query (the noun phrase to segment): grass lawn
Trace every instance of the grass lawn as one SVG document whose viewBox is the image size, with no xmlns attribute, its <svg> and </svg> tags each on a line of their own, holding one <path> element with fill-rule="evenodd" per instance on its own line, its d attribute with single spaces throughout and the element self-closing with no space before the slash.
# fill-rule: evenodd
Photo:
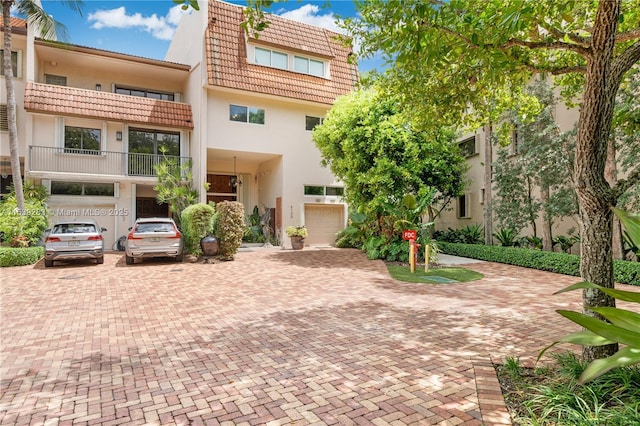
<svg viewBox="0 0 640 426">
<path fill-rule="evenodd" d="M 387 267 L 392 277 L 397 280 L 406 282 L 419 283 L 435 283 L 435 281 L 431 281 L 426 277 L 433 276 L 440 277 L 461 282 L 466 282 L 484 278 L 483 274 L 465 268 L 459 267 L 430 268 L 428 272 L 424 272 L 424 267 L 420 268 L 416 268 L 416 273 L 411 273 L 409 266 L 389 265 L 388 263 Z"/>
</svg>

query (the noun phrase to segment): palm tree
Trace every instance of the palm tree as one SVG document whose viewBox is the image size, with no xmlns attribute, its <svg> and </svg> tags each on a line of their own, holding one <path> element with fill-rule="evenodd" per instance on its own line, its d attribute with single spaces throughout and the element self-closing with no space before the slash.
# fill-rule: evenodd
<svg viewBox="0 0 640 426">
<path fill-rule="evenodd" d="M 19 158 L 16 111 L 16 105 L 11 56 L 12 46 L 12 29 L 10 19 L 11 8 L 15 6 L 18 13 L 27 17 L 28 24 L 37 28 L 41 36 L 46 39 L 66 38 L 66 30 L 63 25 L 57 22 L 41 8 L 39 0 L 0 0 L 2 7 L 4 40 L 3 53 L 3 67 L 6 86 L 7 108 L 7 115 L 13 184 L 18 208 L 24 211 L 24 195 Z M 82 0 L 60 0 L 72 9 L 81 14 Z"/>
</svg>

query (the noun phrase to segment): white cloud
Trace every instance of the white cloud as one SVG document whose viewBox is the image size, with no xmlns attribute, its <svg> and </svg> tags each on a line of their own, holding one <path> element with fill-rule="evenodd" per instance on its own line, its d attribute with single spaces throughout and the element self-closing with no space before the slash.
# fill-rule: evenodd
<svg viewBox="0 0 640 426">
<path fill-rule="evenodd" d="M 158 17 L 155 13 L 150 16 L 144 16 L 139 13 L 127 14 L 126 8 L 122 6 L 118 8 L 107 10 L 99 10 L 88 15 L 88 21 L 93 23 L 92 28 L 97 29 L 107 28 L 130 29 L 140 29 L 149 33 L 155 38 L 162 40 L 171 40 L 175 31 L 177 25 L 183 12 L 180 5 L 176 5 L 171 8 L 165 17 Z"/>
<path fill-rule="evenodd" d="M 277 13 L 276 14 L 284 18 L 328 29 L 332 31 L 344 34 L 346 32 L 336 24 L 337 17 L 332 13 L 320 14 L 320 6 L 312 4 L 307 4 L 300 7 L 300 8 L 285 12 Z"/>
</svg>

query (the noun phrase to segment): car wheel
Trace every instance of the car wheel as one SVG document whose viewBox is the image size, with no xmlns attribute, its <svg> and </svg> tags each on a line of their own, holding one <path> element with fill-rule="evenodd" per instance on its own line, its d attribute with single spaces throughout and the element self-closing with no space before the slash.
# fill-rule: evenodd
<svg viewBox="0 0 640 426">
<path fill-rule="evenodd" d="M 99 264 L 103 264 L 104 262 L 104 257 L 103 256 L 96 259 L 98 265 Z"/>
<path fill-rule="evenodd" d="M 135 264 L 134 263 L 134 258 L 130 256 L 126 255 L 125 256 L 126 264 L 129 265 Z"/>
<path fill-rule="evenodd" d="M 183 262 L 183 256 L 182 254 L 175 256 L 175 261 L 180 263 Z"/>
<path fill-rule="evenodd" d="M 44 262 L 45 267 L 52 267 L 54 261 L 49 259 L 45 259 Z"/>
</svg>

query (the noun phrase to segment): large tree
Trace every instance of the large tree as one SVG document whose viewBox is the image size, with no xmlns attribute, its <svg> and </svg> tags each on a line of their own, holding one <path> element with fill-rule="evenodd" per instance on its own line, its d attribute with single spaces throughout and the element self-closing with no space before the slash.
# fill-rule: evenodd
<svg viewBox="0 0 640 426">
<path fill-rule="evenodd" d="M 452 0 L 406 1 L 367 0 L 357 2 L 360 18 L 349 22 L 349 28 L 361 41 L 364 54 L 382 52 L 392 64 L 387 74 L 388 88 L 391 93 L 401 92 L 410 110 L 452 122 L 460 122 L 471 117 L 487 117 L 512 106 L 526 84 L 535 73 L 555 75 L 566 96 L 579 94 L 580 113 L 578 125 L 573 179 L 580 207 L 581 233 L 581 273 L 583 280 L 613 288 L 612 259 L 612 208 L 619 197 L 640 178 L 640 165 L 636 164 L 625 179 L 610 187 L 604 175 L 607 146 L 611 129 L 616 94 L 627 73 L 640 59 L 640 0 L 603 0 L 599 1 L 569 0 Z M 588 289 L 583 292 L 584 309 L 587 314 L 597 316 L 590 308 L 615 305 L 614 300 L 598 290 Z M 606 356 L 616 351 L 614 346 L 585 347 L 582 358 L 589 360 Z M 486 101 L 502 93 L 496 105 Z M 486 105 L 494 105 L 490 112 Z"/>
<path fill-rule="evenodd" d="M 389 203 L 397 204 L 409 193 L 421 198 L 427 196 L 433 188 L 438 191 L 434 203 L 441 206 L 462 192 L 464 185 L 462 177 L 467 168 L 464 159 L 454 141 L 454 134 L 450 130 L 440 129 L 429 131 L 416 130 L 401 112 L 402 106 L 398 98 L 382 96 L 375 88 L 356 91 L 338 98 L 321 125 L 314 129 L 313 138 L 322 155 L 324 164 L 329 166 L 334 174 L 345 182 L 346 198 L 352 207 L 368 214 L 372 213 Z"/>
<path fill-rule="evenodd" d="M 3 20 L 3 33 L 4 37 L 3 50 L 3 65 L 7 103 L 7 116 L 9 135 L 9 142 L 13 187 L 18 208 L 23 211 L 25 207 L 25 202 L 19 155 L 14 78 L 11 58 L 12 44 L 11 10 L 14 6 L 18 15 L 26 17 L 28 24 L 36 27 L 40 36 L 49 39 L 54 39 L 58 36 L 65 36 L 65 28 L 44 11 L 38 1 L 28 0 L 1 0 Z M 76 11 L 81 12 L 82 0 L 60 0 Z"/>
</svg>

